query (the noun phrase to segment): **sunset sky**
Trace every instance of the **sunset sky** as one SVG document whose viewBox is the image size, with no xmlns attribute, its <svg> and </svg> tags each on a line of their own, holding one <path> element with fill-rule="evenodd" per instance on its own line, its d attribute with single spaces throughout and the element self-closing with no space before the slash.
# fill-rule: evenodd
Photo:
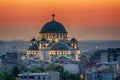
<svg viewBox="0 0 120 80">
<path fill-rule="evenodd" d="M 73 35 L 79 40 L 120 40 L 120 0 L 0 0 L 0 40 L 11 40 L 18 39 L 25 40 L 29 40 L 34 36 L 39 36 L 39 32 L 44 24 L 52 20 L 51 14 L 52 16 L 53 12 L 56 16 L 55 15 L 55 20 L 63 24 L 66 28 L 69 33 L 69 36 L 72 37 Z"/>
</svg>

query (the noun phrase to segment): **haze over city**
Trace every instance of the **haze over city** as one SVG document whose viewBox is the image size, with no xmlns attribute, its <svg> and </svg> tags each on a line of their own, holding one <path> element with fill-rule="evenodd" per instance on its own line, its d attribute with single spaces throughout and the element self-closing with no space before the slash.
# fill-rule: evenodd
<svg viewBox="0 0 120 80">
<path fill-rule="evenodd" d="M 79 40 L 120 40 L 119 33 L 120 35 L 120 4 L 119 6 L 120 2 L 119 0 L 77 0 L 73 0 L 0 0 L 0 40 L 12 40 L 17 39 L 26 40 L 30 40 L 32 36 L 38 36 L 39 34 L 39 32 L 45 23 L 51 21 L 52 19 L 51 15 L 54 13 L 56 16 L 55 15 L 55 20 L 61 22 L 66 28 L 69 33 L 69 36 L 72 37 L 73 35 Z"/>
</svg>

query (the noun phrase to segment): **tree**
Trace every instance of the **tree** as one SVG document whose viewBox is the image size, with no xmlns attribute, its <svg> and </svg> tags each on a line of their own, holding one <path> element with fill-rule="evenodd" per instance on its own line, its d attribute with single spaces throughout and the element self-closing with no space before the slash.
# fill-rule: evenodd
<svg viewBox="0 0 120 80">
<path fill-rule="evenodd" d="M 0 80 L 15 80 L 15 78 L 10 72 L 4 71 L 0 73 Z"/>
<path fill-rule="evenodd" d="M 0 75 L 0 79 L 2 80 L 6 80 L 7 78 L 8 73 L 6 72 L 1 72 Z"/>
<path fill-rule="evenodd" d="M 59 72 L 62 73 L 64 72 L 64 68 L 61 66 L 55 66 L 55 68 L 54 69 Z"/>
<path fill-rule="evenodd" d="M 35 67 L 28 70 L 31 72 L 45 72 L 46 70 L 44 68 L 40 67 Z"/>
<path fill-rule="evenodd" d="M 46 71 L 56 71 L 55 68 L 56 66 L 53 64 L 49 64 L 46 69 Z"/>
<path fill-rule="evenodd" d="M 69 73 L 68 71 L 64 71 L 64 70 L 63 66 L 62 66 L 51 64 L 50 63 L 46 69 L 46 71 L 58 71 L 60 74 L 60 80 L 80 80 L 79 76 L 76 74 Z"/>
<path fill-rule="evenodd" d="M 69 73 L 70 72 L 66 71 L 62 73 L 60 73 L 60 76 L 61 80 L 66 80 L 67 77 L 66 77 Z"/>
<path fill-rule="evenodd" d="M 18 66 L 18 69 L 21 73 L 22 71 L 27 72 L 28 70 L 29 69 L 25 66 Z"/>
<path fill-rule="evenodd" d="M 70 73 L 66 75 L 66 80 L 80 80 L 79 76 L 75 74 L 71 73 Z"/>
<path fill-rule="evenodd" d="M 12 72 L 13 76 L 17 77 L 18 75 L 19 73 L 20 75 L 20 72 L 18 68 L 18 66 L 15 66 L 11 72 Z"/>
</svg>

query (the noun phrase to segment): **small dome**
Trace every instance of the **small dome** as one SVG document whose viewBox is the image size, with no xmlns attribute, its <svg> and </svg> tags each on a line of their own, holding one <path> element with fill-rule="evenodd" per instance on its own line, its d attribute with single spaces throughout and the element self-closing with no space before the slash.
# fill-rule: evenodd
<svg viewBox="0 0 120 80">
<path fill-rule="evenodd" d="M 38 50 L 38 45 L 36 44 L 34 44 L 30 46 L 28 50 Z"/>
<path fill-rule="evenodd" d="M 32 38 L 31 42 L 38 41 L 34 38 Z"/>
<path fill-rule="evenodd" d="M 72 43 L 77 43 L 77 41 L 74 37 L 69 41 Z"/>
<path fill-rule="evenodd" d="M 52 50 L 68 50 L 68 48 L 65 44 L 61 43 L 57 43 L 53 45 L 51 49 Z"/>
<path fill-rule="evenodd" d="M 40 33 L 67 33 L 67 32 L 64 26 L 60 23 L 56 21 L 53 20 L 49 22 L 44 25 L 41 30 Z"/>
</svg>

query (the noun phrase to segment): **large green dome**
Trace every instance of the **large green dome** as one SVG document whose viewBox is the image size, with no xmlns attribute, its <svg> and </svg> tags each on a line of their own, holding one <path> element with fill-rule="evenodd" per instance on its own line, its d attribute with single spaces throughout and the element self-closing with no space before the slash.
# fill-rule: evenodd
<svg viewBox="0 0 120 80">
<path fill-rule="evenodd" d="M 51 21 L 45 24 L 42 28 L 40 32 L 41 33 L 67 33 L 66 29 L 65 28 L 62 24 L 58 22 L 53 20 L 54 21 Z"/>
</svg>

